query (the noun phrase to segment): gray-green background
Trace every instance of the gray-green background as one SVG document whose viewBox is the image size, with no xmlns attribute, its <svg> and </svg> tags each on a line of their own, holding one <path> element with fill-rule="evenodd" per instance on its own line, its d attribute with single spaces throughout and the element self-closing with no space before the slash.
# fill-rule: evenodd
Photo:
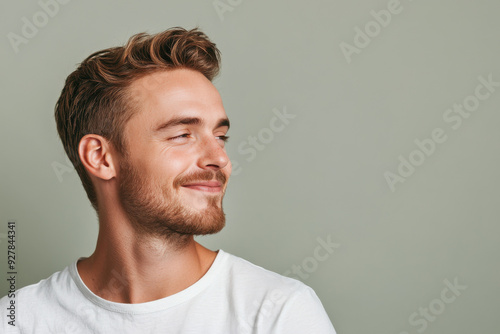
<svg viewBox="0 0 500 334">
<path fill-rule="evenodd" d="M 173 26 L 200 27 L 222 51 L 222 72 L 214 83 L 221 94 L 232 125 L 227 149 L 232 160 L 241 166 L 232 177 L 224 203 L 228 225 L 219 235 L 197 238 L 206 247 L 227 251 L 280 274 L 297 267 L 304 271 L 301 280 L 316 290 L 339 334 L 460 333 L 498 333 L 500 304 L 499 150 L 500 130 L 500 87 L 480 88 L 481 95 L 489 94 L 455 130 L 443 117 L 454 104 L 472 103 L 479 76 L 500 82 L 499 54 L 500 2 L 492 0 L 460 1 L 401 0 L 389 23 L 377 24 L 372 13 L 397 5 L 392 1 L 277 1 L 223 0 L 216 2 L 227 10 L 219 14 L 212 1 L 119 1 L 75 0 L 59 5 L 58 11 L 44 23 L 41 5 L 35 1 L 3 0 L 0 5 L 1 48 L 0 197 L 0 267 L 6 273 L 6 226 L 9 218 L 17 221 L 17 253 L 18 287 L 35 283 L 94 250 L 98 224 L 75 170 L 61 168 L 68 163 L 54 126 L 53 109 L 67 75 L 91 52 L 124 43 L 133 34 L 144 31 L 154 33 Z M 414 140 L 429 138 L 436 127 L 442 129 L 445 140 L 392 191 L 383 173 L 398 173 L 399 156 L 419 158 Z M 355 46 L 356 27 L 373 29 L 370 43 L 347 59 L 340 46 L 342 42 Z M 35 15 L 41 28 L 16 49 L 9 40 L 10 32 L 22 36 L 23 16 L 32 23 Z M 295 115 L 283 129 L 266 138 L 274 108 Z M 329 237 L 339 245 L 325 261 L 314 259 L 314 248 Z M 249 135 L 269 139 L 252 160 L 239 146 L 249 146 Z M 464 286 L 452 303 L 444 303 L 441 294 L 447 280 Z M 1 279 L 0 296 L 7 293 L 7 281 Z M 418 312 L 431 307 L 429 321 Z"/>
</svg>

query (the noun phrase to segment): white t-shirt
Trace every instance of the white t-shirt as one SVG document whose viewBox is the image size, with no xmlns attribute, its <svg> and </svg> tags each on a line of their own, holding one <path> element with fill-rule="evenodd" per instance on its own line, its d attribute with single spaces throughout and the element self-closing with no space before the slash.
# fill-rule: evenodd
<svg viewBox="0 0 500 334">
<path fill-rule="evenodd" d="M 335 330 L 319 299 L 313 290 L 300 281 L 280 275 L 257 266 L 243 259 L 219 250 L 213 263 L 205 275 L 191 286 L 173 295 L 147 303 L 129 304 L 112 302 L 101 298 L 89 290 L 81 279 L 77 271 L 76 262 L 46 279 L 17 291 L 15 299 L 5 296 L 0 301 L 1 333 L 70 333 L 74 334 L 83 333 L 195 333 L 212 334 L 240 333 L 327 334 L 335 334 Z M 15 300 L 15 327 L 8 324 L 11 313 L 8 309 L 11 300 Z M 109 284 L 119 284 L 119 276 L 116 281 Z"/>
</svg>

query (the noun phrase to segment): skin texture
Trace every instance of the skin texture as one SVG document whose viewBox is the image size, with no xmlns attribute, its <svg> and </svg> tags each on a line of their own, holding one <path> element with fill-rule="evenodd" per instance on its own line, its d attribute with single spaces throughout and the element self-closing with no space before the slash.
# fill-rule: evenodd
<svg viewBox="0 0 500 334">
<path fill-rule="evenodd" d="M 123 155 L 119 154 L 105 138 L 90 133 L 80 140 L 79 154 L 95 186 L 99 209 L 99 234 L 95 252 L 89 257 L 78 262 L 77 267 L 84 283 L 95 294 L 110 301 L 126 303 L 141 303 L 166 297 L 187 288 L 201 278 L 211 266 L 217 253 L 205 248 L 195 241 L 193 236 L 219 232 L 224 227 L 225 219 L 222 207 L 222 201 L 231 172 L 231 164 L 224 147 L 224 137 L 229 129 L 221 98 L 213 84 L 200 73 L 189 69 L 177 69 L 153 73 L 137 80 L 128 88 L 137 112 L 127 123 L 124 130 L 127 152 Z M 198 124 L 181 124 L 155 131 L 160 125 L 176 117 L 200 119 Z M 219 182 L 220 187 L 205 187 L 195 184 L 201 181 Z"/>
</svg>

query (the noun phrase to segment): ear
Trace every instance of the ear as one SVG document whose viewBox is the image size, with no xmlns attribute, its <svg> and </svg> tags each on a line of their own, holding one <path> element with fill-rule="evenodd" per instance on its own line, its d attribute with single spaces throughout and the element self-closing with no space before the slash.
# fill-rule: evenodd
<svg viewBox="0 0 500 334">
<path fill-rule="evenodd" d="M 117 158 L 114 154 L 114 150 L 112 150 L 112 146 L 108 140 L 101 136 L 93 134 L 87 134 L 80 141 L 78 150 L 81 161 L 88 173 L 98 178 L 105 180 L 109 180 L 116 176 L 116 168 L 115 163 L 117 162 Z"/>
</svg>

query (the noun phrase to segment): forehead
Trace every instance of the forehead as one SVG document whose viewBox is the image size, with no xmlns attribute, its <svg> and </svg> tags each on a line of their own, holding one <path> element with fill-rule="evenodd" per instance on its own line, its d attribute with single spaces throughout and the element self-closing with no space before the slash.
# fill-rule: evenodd
<svg viewBox="0 0 500 334">
<path fill-rule="evenodd" d="M 145 125 L 154 126 L 159 121 L 163 121 L 176 116 L 183 116 L 198 117 L 204 119 L 208 122 L 212 119 L 218 119 L 226 116 L 220 95 L 214 85 L 201 73 L 190 69 L 176 69 L 152 73 L 133 82 L 128 90 L 136 110 L 136 114 L 132 117 L 131 121 L 139 122 Z"/>
</svg>

